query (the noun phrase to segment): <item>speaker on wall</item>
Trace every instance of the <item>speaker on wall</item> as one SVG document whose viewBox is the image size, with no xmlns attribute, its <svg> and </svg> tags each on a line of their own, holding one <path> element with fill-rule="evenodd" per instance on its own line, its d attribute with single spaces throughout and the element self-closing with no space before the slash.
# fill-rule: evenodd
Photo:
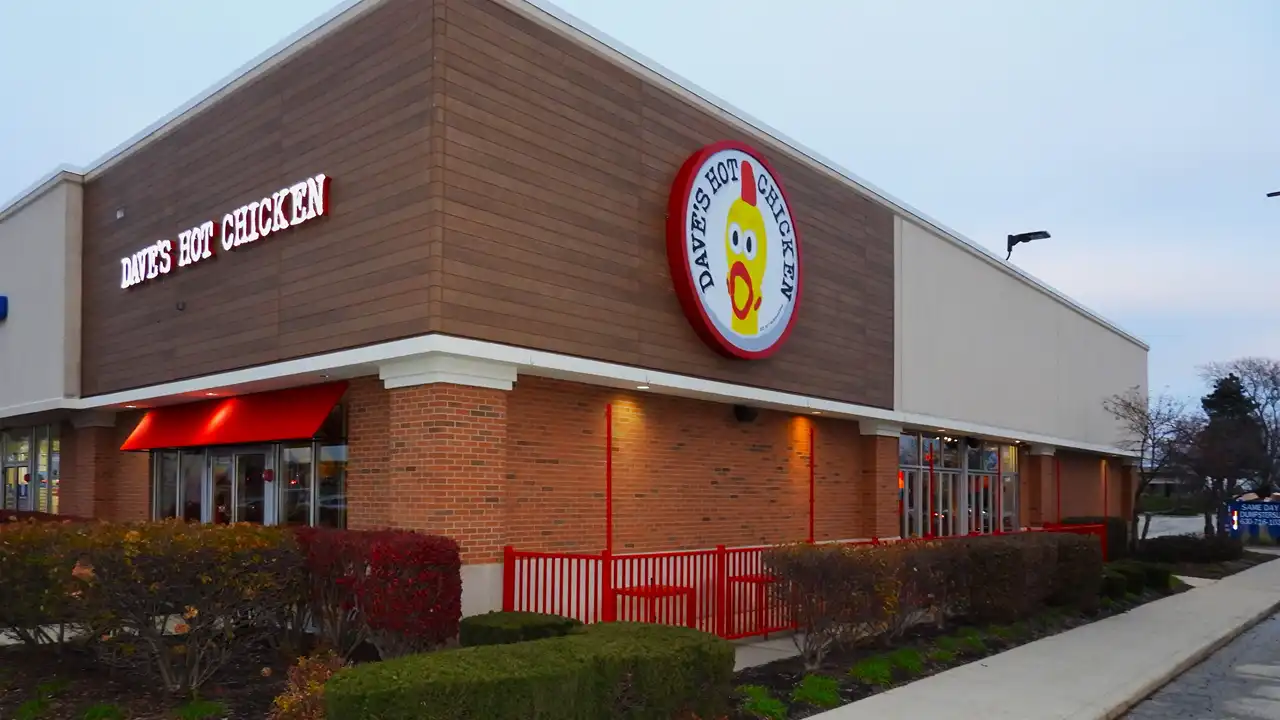
<svg viewBox="0 0 1280 720">
<path fill-rule="evenodd" d="M 758 416 L 758 409 L 748 406 L 735 404 L 733 407 L 734 418 L 740 422 L 753 422 Z"/>
</svg>

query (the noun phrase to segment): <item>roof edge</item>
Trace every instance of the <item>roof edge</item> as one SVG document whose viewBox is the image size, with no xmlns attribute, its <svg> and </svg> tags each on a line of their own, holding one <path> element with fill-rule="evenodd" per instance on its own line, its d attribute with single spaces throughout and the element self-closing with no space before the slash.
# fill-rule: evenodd
<svg viewBox="0 0 1280 720">
<path fill-rule="evenodd" d="M 69 166 L 63 165 L 49 173 L 33 184 L 29 186 L 0 207 L 0 222 L 4 221 L 63 182 L 70 182 L 78 185 L 84 182 L 84 175 Z"/>
<path fill-rule="evenodd" d="M 748 130 L 764 136 L 797 156 L 800 160 L 817 167 L 853 186 L 856 190 L 901 215 L 906 219 L 929 230 L 1072 309 L 1083 316 L 1146 351 L 1151 347 L 1132 333 L 1031 274 L 1003 261 L 992 251 L 866 181 L 834 161 L 761 121 L 604 32 L 546 0 L 499 0 L 529 17 L 538 12 L 553 22 L 545 23 L 565 34 L 573 33 L 619 55 L 624 59 L 731 118 Z"/>
<path fill-rule="evenodd" d="M 21 206 L 30 202 L 52 178 L 64 173 L 76 175 L 83 181 L 91 180 L 117 163 L 180 126 L 184 122 L 207 109 L 223 97 L 268 71 L 386 0 L 343 0 L 340 3 L 239 67 L 180 106 L 81 168 L 63 164 L 39 181 L 0 205 L 0 218 L 4 218 Z"/>
</svg>

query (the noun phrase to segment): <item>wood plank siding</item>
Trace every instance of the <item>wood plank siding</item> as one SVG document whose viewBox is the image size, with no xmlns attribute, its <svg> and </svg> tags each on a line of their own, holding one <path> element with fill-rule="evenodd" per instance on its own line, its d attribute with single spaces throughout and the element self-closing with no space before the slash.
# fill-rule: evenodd
<svg viewBox="0 0 1280 720">
<path fill-rule="evenodd" d="M 888 408 L 893 403 L 893 213 L 789 157 L 766 140 L 748 136 L 587 47 L 492 0 L 441 0 L 447 8 L 443 27 L 437 27 L 438 61 L 443 64 L 444 122 L 440 131 L 445 155 L 443 282 L 440 329 L 447 333 Z M 722 358 L 698 339 L 680 309 L 667 266 L 663 231 L 668 193 L 680 163 L 700 146 L 726 138 L 757 145 L 775 167 L 787 190 L 802 235 L 805 287 L 795 329 L 784 347 L 769 360 L 749 362 Z"/>
<path fill-rule="evenodd" d="M 425 333 L 429 330 L 429 196 L 433 53 L 431 3 L 394 1 L 377 6 L 238 89 L 108 169 L 85 186 L 82 393 L 89 396 Z M 332 178 L 329 216 L 227 253 L 216 247 L 217 257 L 127 291 L 120 288 L 120 259 L 163 237 L 176 240 L 178 233 L 295 182 L 322 171 Z"/>
<path fill-rule="evenodd" d="M 388 0 L 103 173 L 86 187 L 84 395 L 92 395 L 415 335 L 436 332 L 887 408 L 893 403 L 893 217 L 890 211 L 792 158 L 766 138 L 750 136 L 566 34 L 528 18 L 496 0 Z M 699 340 L 682 312 L 668 270 L 664 232 L 668 191 L 682 161 L 700 146 L 726 138 L 746 141 L 764 152 L 786 188 L 802 239 L 805 285 L 794 331 L 782 349 L 766 361 L 724 359 Z M 334 177 L 330 217 L 127 292 L 119 288 L 119 257 L 318 171 Z"/>
</svg>

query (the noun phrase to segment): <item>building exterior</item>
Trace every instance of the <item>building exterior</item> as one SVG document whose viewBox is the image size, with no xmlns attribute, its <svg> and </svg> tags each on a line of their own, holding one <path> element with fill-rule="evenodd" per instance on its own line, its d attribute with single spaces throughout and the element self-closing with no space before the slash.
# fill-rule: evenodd
<svg viewBox="0 0 1280 720">
<path fill-rule="evenodd" d="M 522 0 L 363 0 L 348 4 L 85 170 L 61 170 L 0 210 L 0 295 L 8 299 L 0 330 L 0 419 L 4 506 L 131 521 L 176 515 L 195 521 L 410 528 L 456 536 L 464 550 L 467 611 L 495 607 L 502 550 L 635 551 L 1016 529 L 1068 515 L 1125 512 L 1130 476 L 1103 398 L 1146 383 L 1147 345 L 963 238 L 560 13 Z"/>
</svg>

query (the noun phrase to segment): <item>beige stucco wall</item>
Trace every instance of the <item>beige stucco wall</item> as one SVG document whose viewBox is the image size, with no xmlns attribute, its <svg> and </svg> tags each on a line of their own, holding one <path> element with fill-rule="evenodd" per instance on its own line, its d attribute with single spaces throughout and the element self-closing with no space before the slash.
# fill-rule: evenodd
<svg viewBox="0 0 1280 720">
<path fill-rule="evenodd" d="M 0 425 L 6 417 L 55 408 L 63 398 L 79 396 L 80 365 L 82 189 L 75 180 L 62 180 L 0 219 L 0 294 L 9 297 L 9 317 L 0 324 Z"/>
<path fill-rule="evenodd" d="M 989 259 L 941 238 L 916 224 L 900 219 L 896 222 L 896 406 L 902 411 L 1097 445 L 1114 445 L 1118 437 L 1115 421 L 1101 406 L 1105 398 L 1134 386 L 1147 387 L 1147 351 L 1142 345 L 991 263 Z"/>
</svg>

